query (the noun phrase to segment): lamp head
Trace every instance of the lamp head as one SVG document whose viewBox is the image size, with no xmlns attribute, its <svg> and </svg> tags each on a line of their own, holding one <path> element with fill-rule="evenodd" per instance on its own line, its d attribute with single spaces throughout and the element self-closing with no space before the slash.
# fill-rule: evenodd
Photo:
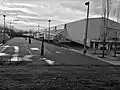
<svg viewBox="0 0 120 90">
<path fill-rule="evenodd" d="M 89 5 L 89 1 L 85 3 L 85 5 Z"/>
<path fill-rule="evenodd" d="M 6 15 L 3 15 L 4 18 Z"/>
<path fill-rule="evenodd" d="M 48 22 L 51 22 L 51 20 L 48 20 Z"/>
</svg>

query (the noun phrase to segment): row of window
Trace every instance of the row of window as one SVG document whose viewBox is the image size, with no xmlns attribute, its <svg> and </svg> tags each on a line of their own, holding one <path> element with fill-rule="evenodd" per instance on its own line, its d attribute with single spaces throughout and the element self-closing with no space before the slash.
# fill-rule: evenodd
<svg viewBox="0 0 120 90">
<path fill-rule="evenodd" d="M 55 27 L 51 27 L 50 26 L 50 30 L 54 30 L 62 29 L 66 29 L 67 25 L 68 24 L 61 24 L 63 25 L 53 26 Z M 49 29 L 49 28 L 47 28 L 43 30 L 48 31 Z"/>
</svg>

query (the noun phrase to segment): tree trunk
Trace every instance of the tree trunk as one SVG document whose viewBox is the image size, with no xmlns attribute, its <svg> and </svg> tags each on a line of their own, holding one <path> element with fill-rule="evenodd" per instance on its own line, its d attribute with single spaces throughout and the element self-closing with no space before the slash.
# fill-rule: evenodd
<svg viewBox="0 0 120 90">
<path fill-rule="evenodd" d="M 102 58 L 106 57 L 105 56 L 105 42 L 103 42 L 103 51 Z"/>
<path fill-rule="evenodd" d="M 116 57 L 116 53 L 117 43 L 115 43 L 114 53 L 114 57 Z"/>
</svg>

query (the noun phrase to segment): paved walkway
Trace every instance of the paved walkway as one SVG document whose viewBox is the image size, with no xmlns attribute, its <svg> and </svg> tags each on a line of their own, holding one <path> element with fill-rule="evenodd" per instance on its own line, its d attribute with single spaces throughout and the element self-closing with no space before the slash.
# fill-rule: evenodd
<svg viewBox="0 0 120 90">
<path fill-rule="evenodd" d="M 113 65 L 120 65 L 120 56 L 114 57 L 113 57 L 111 52 L 107 51 L 107 54 L 108 52 L 110 56 L 109 56 L 105 55 L 105 58 L 103 58 L 99 57 L 103 55 L 101 55 L 93 54 L 94 50 L 92 49 L 88 49 L 86 55 L 90 57 L 98 59 L 103 62 L 106 62 Z M 60 44 L 59 48 L 60 47 L 67 50 L 73 51 L 78 53 L 83 54 L 83 49 L 82 48 L 78 48 L 72 47 L 65 45 L 67 46 L 61 46 Z M 51 42 L 51 44 L 52 44 L 52 43 Z M 51 48 L 52 48 L 52 47 L 51 46 Z M 98 51 L 97 50 L 97 52 L 98 52 Z M 110 55 L 110 54 L 111 54 L 112 55 Z"/>
<path fill-rule="evenodd" d="M 100 60 L 101 61 L 109 63 L 113 65 L 120 65 L 120 54 L 116 54 L 117 57 L 113 57 L 114 51 L 105 50 L 107 51 L 104 52 L 108 55 L 105 55 L 105 58 L 102 58 L 102 50 L 97 50 L 97 52 L 96 50 L 97 54 L 94 54 L 95 50 L 93 49 L 88 49 L 86 55 Z M 72 47 L 65 45 L 64 45 L 66 49 L 70 49 L 69 50 L 77 52 L 83 54 L 83 48 L 78 48 L 80 47 L 75 48 L 77 47 Z M 100 54 L 101 52 L 101 56 Z"/>
<path fill-rule="evenodd" d="M 96 58 L 102 61 L 115 65 L 120 65 L 120 54 L 116 54 L 117 56 L 118 57 L 113 57 L 111 52 L 111 55 L 109 51 L 108 50 L 109 54 L 110 55 L 105 55 L 105 58 L 102 58 L 102 55 L 100 55 L 94 54 L 94 50 L 90 49 L 88 49 L 86 55 L 91 57 Z M 83 49 L 68 49 L 82 54 L 83 54 Z"/>
</svg>

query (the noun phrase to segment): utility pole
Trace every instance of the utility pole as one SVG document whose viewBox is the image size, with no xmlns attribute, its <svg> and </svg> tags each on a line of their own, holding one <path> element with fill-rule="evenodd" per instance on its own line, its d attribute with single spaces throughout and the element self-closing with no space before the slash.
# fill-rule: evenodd
<svg viewBox="0 0 120 90">
<path fill-rule="evenodd" d="M 84 49 L 83 54 L 85 55 L 87 51 L 87 38 L 88 30 L 88 26 L 89 14 L 89 2 L 87 2 L 84 4 L 88 6 L 87 10 L 87 14 L 86 25 L 85 35 L 84 40 Z"/>
</svg>

